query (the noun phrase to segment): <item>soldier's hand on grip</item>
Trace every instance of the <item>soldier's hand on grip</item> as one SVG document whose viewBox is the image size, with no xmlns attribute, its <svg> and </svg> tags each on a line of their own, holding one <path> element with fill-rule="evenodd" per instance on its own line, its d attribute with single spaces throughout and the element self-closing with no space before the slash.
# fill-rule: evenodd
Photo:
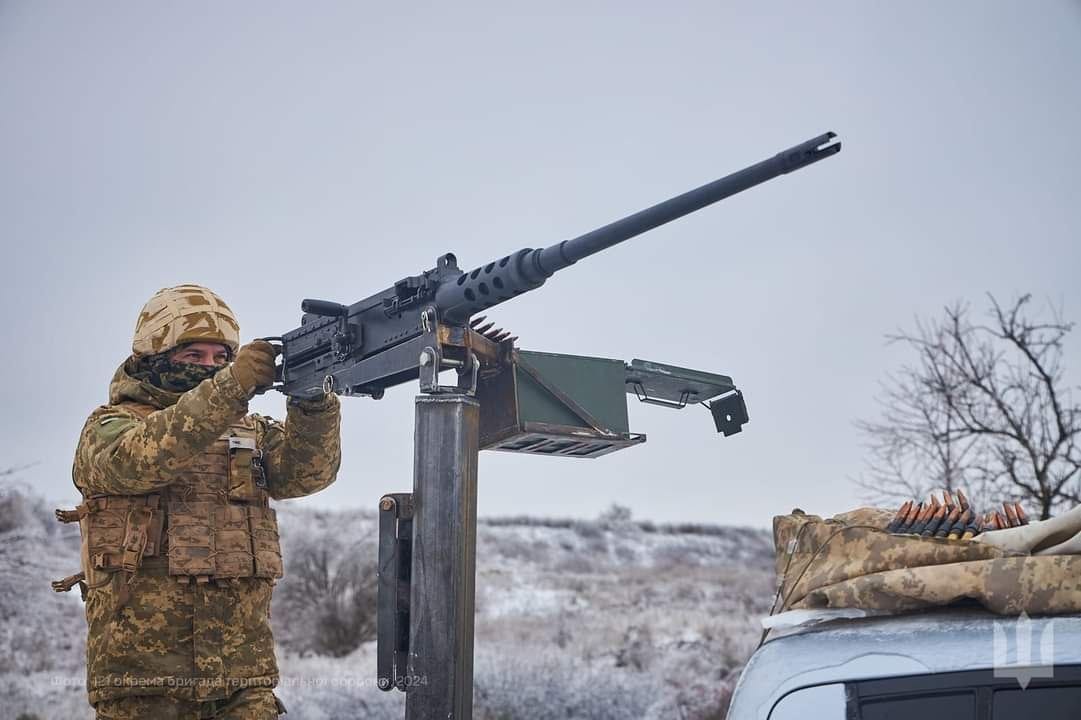
<svg viewBox="0 0 1081 720">
<path fill-rule="evenodd" d="M 262 340 L 256 340 L 243 346 L 239 350 L 233 363 L 233 373 L 237 381 L 249 396 L 253 395 L 258 389 L 271 386 L 275 380 L 275 359 L 278 349 L 269 342 Z"/>
</svg>

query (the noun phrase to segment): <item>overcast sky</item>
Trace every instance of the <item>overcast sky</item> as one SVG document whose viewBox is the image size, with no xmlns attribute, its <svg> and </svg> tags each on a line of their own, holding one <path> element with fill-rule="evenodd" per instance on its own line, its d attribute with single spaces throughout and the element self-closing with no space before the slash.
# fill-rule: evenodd
<svg viewBox="0 0 1081 720">
<path fill-rule="evenodd" d="M 448 250 L 470 269 L 521 247 L 545 247 L 742 167 L 829 129 L 845 142 L 840 156 L 766 184 L 581 263 L 491 314 L 524 348 L 626 359 L 637 357 L 729 374 L 745 392 L 752 420 L 740 435 L 722 439 L 700 407 L 677 412 L 630 402 L 632 429 L 649 434 L 647 444 L 592 461 L 481 453 L 479 512 L 589 517 L 618 501 L 644 518 L 764 525 L 793 506 L 828 514 L 856 506 L 864 454 L 854 420 L 875 416 L 877 383 L 907 357 L 882 336 L 953 301 L 1030 292 L 1081 320 L 1081 81 L 1081 4 L 1074 2 L 729 3 L 725 2 L 97 3 L 0 0 L 0 230 L 5 256 L 0 294 L 9 344 L 2 356 L 0 466 L 36 463 L 21 476 L 50 498 L 75 498 L 69 467 L 80 428 L 128 352 L 137 312 L 156 289 L 192 281 L 222 294 L 240 318 L 244 340 L 295 328 L 305 296 L 351 303 L 432 266 Z M 373 508 L 382 492 L 411 488 L 413 385 L 392 389 L 383 400 L 344 400 L 344 463 L 337 484 L 302 503 Z M 252 403 L 261 412 L 282 416 L 285 402 L 277 395 Z M 1067 363 L 1076 367 L 1080 343 L 1074 337 Z"/>
</svg>

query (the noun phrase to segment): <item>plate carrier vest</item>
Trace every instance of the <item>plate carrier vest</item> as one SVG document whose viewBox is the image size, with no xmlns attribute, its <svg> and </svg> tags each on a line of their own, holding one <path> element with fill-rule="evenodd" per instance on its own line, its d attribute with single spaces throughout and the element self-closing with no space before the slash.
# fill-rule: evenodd
<svg viewBox="0 0 1081 720">
<path fill-rule="evenodd" d="M 51 584 L 57 592 L 66 591 L 78 583 L 85 599 L 86 590 L 106 585 L 120 571 L 129 579 L 140 569 L 177 576 L 178 580 L 203 582 L 247 577 L 280 578 L 283 570 L 276 513 L 269 505 L 261 448 L 257 447 L 254 421 L 246 417 L 237 422 L 205 451 L 191 460 L 172 483 L 157 492 L 141 495 L 95 495 L 86 498 L 75 510 L 56 510 L 57 519 L 63 522 L 80 522 L 82 572 Z M 125 402 L 123 406 L 145 417 L 156 408 Z M 118 607 L 127 601 L 121 596 Z"/>
</svg>

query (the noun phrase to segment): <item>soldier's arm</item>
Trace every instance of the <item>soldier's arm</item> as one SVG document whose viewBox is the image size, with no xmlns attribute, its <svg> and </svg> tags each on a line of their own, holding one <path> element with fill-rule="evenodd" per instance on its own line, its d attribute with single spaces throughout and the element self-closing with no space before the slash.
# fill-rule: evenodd
<svg viewBox="0 0 1081 720">
<path fill-rule="evenodd" d="M 264 435 L 262 441 L 268 493 L 275 500 L 309 495 L 325 488 L 335 480 L 340 464 L 340 404 L 337 395 L 329 394 L 322 399 L 312 400 L 290 399 L 287 405 L 287 417 L 284 424 L 260 417 Z"/>
<path fill-rule="evenodd" d="M 121 406 L 104 408 L 92 414 L 82 432 L 74 463 L 74 478 L 77 485 L 89 494 L 138 494 L 152 492 L 169 484 L 194 456 L 203 452 L 236 421 L 247 413 L 248 397 L 228 368 L 183 395 L 173 406 L 151 413 L 144 418 Z"/>
</svg>

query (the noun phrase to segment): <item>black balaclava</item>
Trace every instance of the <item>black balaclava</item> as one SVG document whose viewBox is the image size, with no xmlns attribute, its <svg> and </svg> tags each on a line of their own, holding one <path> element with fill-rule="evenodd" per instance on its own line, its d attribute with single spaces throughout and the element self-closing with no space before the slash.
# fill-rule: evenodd
<svg viewBox="0 0 1081 720">
<path fill-rule="evenodd" d="M 135 379 L 147 382 L 156 387 L 170 392 L 181 393 L 191 390 L 203 381 L 212 377 L 225 366 L 208 366 L 190 363 L 174 362 L 169 357 L 180 348 L 173 348 L 167 352 L 135 358 L 134 369 L 128 373 Z"/>
</svg>

